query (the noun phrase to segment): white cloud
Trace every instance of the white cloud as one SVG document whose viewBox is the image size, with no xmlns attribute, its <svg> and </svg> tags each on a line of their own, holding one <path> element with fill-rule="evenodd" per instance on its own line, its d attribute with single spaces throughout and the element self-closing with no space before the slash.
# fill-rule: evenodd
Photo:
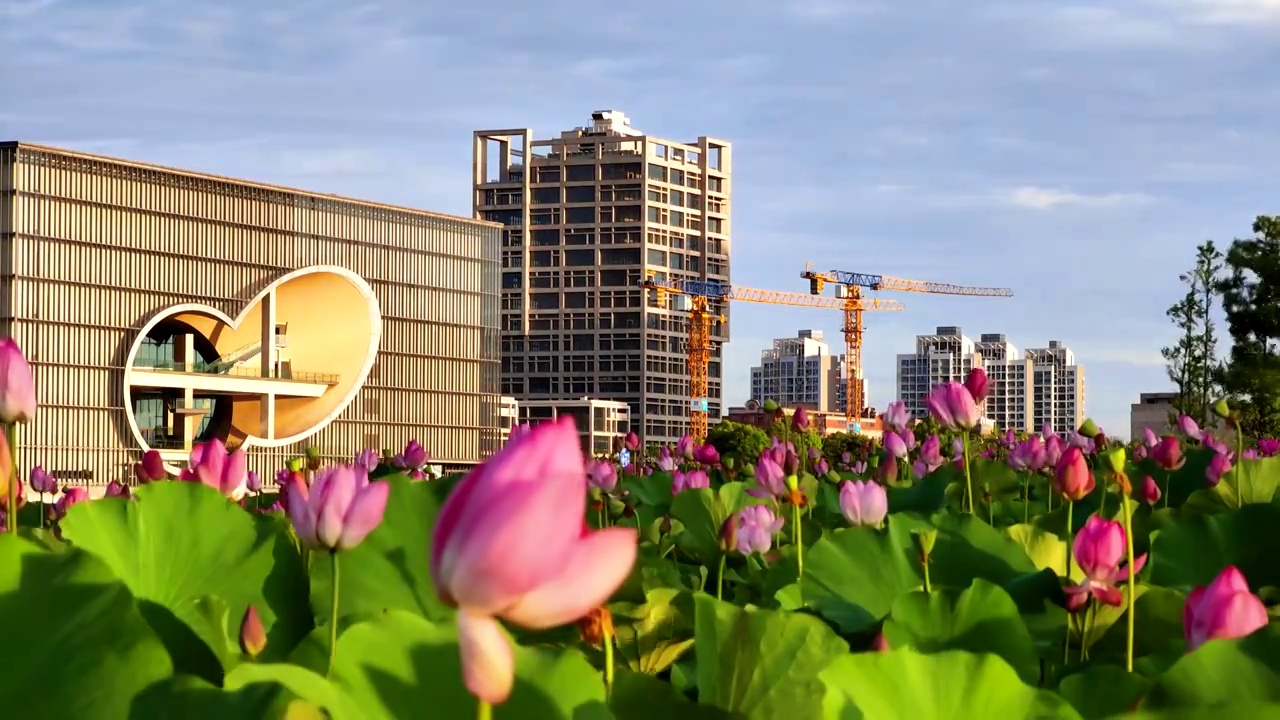
<svg viewBox="0 0 1280 720">
<path fill-rule="evenodd" d="M 1145 204 L 1152 200 L 1149 196 L 1136 193 L 1114 193 L 1098 195 L 1088 195 L 1067 191 L 1031 186 L 1024 186 L 1009 191 L 1002 196 L 1005 204 L 1021 207 L 1043 210 L 1051 209 L 1062 206 L 1113 207 L 1126 205 Z"/>
<path fill-rule="evenodd" d="M 1280 23 L 1280 0 L 1180 0 L 1185 12 L 1195 20 L 1206 24 L 1241 25 L 1249 25 L 1259 23 Z"/>
</svg>

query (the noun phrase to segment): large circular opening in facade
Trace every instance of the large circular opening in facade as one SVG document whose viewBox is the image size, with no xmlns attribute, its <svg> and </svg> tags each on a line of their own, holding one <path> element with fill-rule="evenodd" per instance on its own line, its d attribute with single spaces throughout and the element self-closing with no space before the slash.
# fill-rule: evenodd
<svg viewBox="0 0 1280 720">
<path fill-rule="evenodd" d="M 136 424 L 147 447 L 160 450 L 179 449 L 215 438 L 225 439 L 231 416 L 231 403 L 228 397 L 196 390 L 189 395 L 182 388 L 136 387 L 128 388 L 129 399 Z M 139 345 L 132 364 L 135 369 L 180 372 L 208 372 L 220 358 L 215 346 L 197 330 L 181 320 L 167 319 L 153 327 Z M 187 357 L 187 336 L 190 340 L 191 358 Z M 184 440 L 188 432 L 192 438 L 190 442 Z"/>
</svg>

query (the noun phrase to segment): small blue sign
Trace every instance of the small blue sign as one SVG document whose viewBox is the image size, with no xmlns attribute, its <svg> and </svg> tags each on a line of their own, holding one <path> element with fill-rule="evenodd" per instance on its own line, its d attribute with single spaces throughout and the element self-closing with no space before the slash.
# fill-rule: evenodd
<svg viewBox="0 0 1280 720">
<path fill-rule="evenodd" d="M 621 467 L 626 468 L 630 466 L 631 460 L 631 451 L 625 448 L 619 452 L 618 459 Z"/>
<path fill-rule="evenodd" d="M 861 434 L 862 430 L 862 426 L 860 422 L 856 423 L 851 423 L 847 424 L 847 432 L 852 433 Z"/>
</svg>

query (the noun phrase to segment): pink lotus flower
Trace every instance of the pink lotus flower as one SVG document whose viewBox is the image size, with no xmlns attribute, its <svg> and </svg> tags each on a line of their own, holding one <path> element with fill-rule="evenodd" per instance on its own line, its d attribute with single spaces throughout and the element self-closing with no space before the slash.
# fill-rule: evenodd
<svg viewBox="0 0 1280 720">
<path fill-rule="evenodd" d="M 631 452 L 635 452 L 639 450 L 640 446 L 640 437 L 634 432 L 628 432 L 624 438 L 624 447 Z"/>
<path fill-rule="evenodd" d="M 378 468 L 381 463 L 382 458 L 380 453 L 376 450 L 372 448 L 365 448 L 354 455 L 354 464 L 364 467 L 368 473 L 372 473 Z"/>
<path fill-rule="evenodd" d="M 134 465 L 134 473 L 140 485 L 164 479 L 168 476 L 163 460 L 157 450 L 152 449 L 147 451 L 143 456 L 140 462 Z"/>
<path fill-rule="evenodd" d="M 409 471 L 420 470 L 429 460 L 429 452 L 415 439 L 410 439 L 406 445 L 403 451 L 393 458 L 393 464 L 402 470 Z"/>
<path fill-rule="evenodd" d="M 755 468 L 756 488 L 747 489 L 748 494 L 757 497 L 765 498 L 769 497 L 784 498 L 788 496 L 789 492 L 783 467 L 775 459 L 773 451 L 766 450 L 759 459 Z"/>
<path fill-rule="evenodd" d="M 672 455 L 671 450 L 668 446 L 663 446 L 660 451 L 657 461 L 657 465 L 660 470 L 670 473 L 676 469 L 677 465 L 675 458 Z"/>
<path fill-rule="evenodd" d="M 840 510 L 851 525 L 880 526 L 888 512 L 887 496 L 884 487 L 874 481 L 846 481 L 841 484 L 839 499 Z"/>
<path fill-rule="evenodd" d="M 0 423 L 27 423 L 33 418 L 37 407 L 33 376 L 28 362 L 15 341 L 10 338 L 0 339 Z"/>
<path fill-rule="evenodd" d="M 1280 454 L 1280 439 L 1264 438 L 1257 441 L 1257 450 L 1259 455 L 1265 457 L 1271 457 Z"/>
<path fill-rule="evenodd" d="M 696 444 L 692 437 L 686 433 L 676 442 L 676 455 L 686 460 L 692 460 Z"/>
<path fill-rule="evenodd" d="M 984 369 L 977 367 L 971 369 L 964 383 L 964 387 L 968 390 L 971 396 L 976 403 L 980 403 L 987 397 L 989 386 L 988 378 Z"/>
<path fill-rule="evenodd" d="M 610 461 L 593 461 L 588 468 L 588 479 L 589 485 L 605 493 L 612 493 L 618 484 L 618 478 L 616 466 Z"/>
<path fill-rule="evenodd" d="M 1179 430 L 1185 437 L 1195 440 L 1201 440 L 1203 437 L 1203 433 L 1194 419 L 1186 415 L 1180 415 L 1177 420 Z"/>
<path fill-rule="evenodd" d="M 673 476 L 673 481 L 672 492 L 673 496 L 685 490 L 696 489 L 709 488 L 709 477 L 705 471 L 699 470 L 694 470 L 686 472 L 677 470 Z"/>
<path fill-rule="evenodd" d="M 534 432 L 511 443 L 460 481 L 442 507 L 433 531 L 431 572 L 442 601 L 456 607 L 465 685 L 473 695 L 492 705 L 506 700 L 512 687 L 514 671 L 513 650 L 497 618 L 531 629 L 546 629 L 575 621 L 606 602 L 631 572 L 637 550 L 635 530 L 617 527 L 594 532 L 585 527 L 586 475 L 578 435 L 571 418 L 539 425 Z"/>
<path fill-rule="evenodd" d="M 693 459 L 699 463 L 708 466 L 714 466 L 720 462 L 720 456 L 717 449 L 712 444 L 705 444 L 696 448 L 693 453 Z"/>
<path fill-rule="evenodd" d="M 811 422 L 808 411 L 803 407 L 798 407 L 795 411 L 792 417 L 792 425 L 795 430 L 802 433 L 808 430 L 811 426 Z"/>
<path fill-rule="evenodd" d="M 1045 437 L 1044 443 L 1045 455 L 1044 468 L 1055 468 L 1061 460 L 1066 447 L 1060 436 L 1052 434 Z"/>
<path fill-rule="evenodd" d="M 981 416 L 974 398 L 961 383 L 949 382 L 935 387 L 928 396 L 927 403 L 934 418 L 943 427 L 954 430 L 958 429 L 968 431 L 977 426 Z"/>
<path fill-rule="evenodd" d="M 118 481 L 113 480 L 108 483 L 104 493 L 104 497 L 116 497 L 129 499 L 131 495 L 129 487 Z"/>
<path fill-rule="evenodd" d="M 1008 463 L 1014 470 L 1022 472 L 1037 472 L 1045 467 L 1047 455 L 1044 442 L 1037 436 L 1033 436 L 1016 445 L 1010 453 L 1008 459 Z"/>
<path fill-rule="evenodd" d="M 1065 498 L 1073 502 L 1081 500 L 1092 492 L 1096 486 L 1096 482 L 1081 449 L 1075 446 L 1070 446 L 1064 453 L 1059 463 L 1055 469 L 1054 486 Z"/>
<path fill-rule="evenodd" d="M 297 535 L 304 544 L 314 548 L 324 548 L 333 551 L 350 549 L 360 544 L 382 521 L 391 486 L 385 481 L 370 482 L 367 472 L 362 466 L 340 465 L 320 469 L 309 488 L 305 482 L 290 482 L 287 487 L 287 508 Z"/>
<path fill-rule="evenodd" d="M 1149 505 L 1153 506 L 1160 500 L 1162 493 L 1157 484 L 1150 475 L 1144 477 L 1141 488 L 1141 499 Z"/>
<path fill-rule="evenodd" d="M 60 519 L 65 516 L 70 507 L 82 502 L 86 502 L 90 500 L 89 493 L 85 488 L 76 487 L 74 488 L 66 488 L 58 499 L 55 504 L 55 511 L 56 517 Z"/>
<path fill-rule="evenodd" d="M 1144 427 L 1143 432 L 1144 436 L 1143 443 L 1147 448 L 1154 448 L 1159 442 L 1159 438 L 1155 432 L 1149 427 Z"/>
<path fill-rule="evenodd" d="M 901 459 L 906 458 L 908 454 L 908 449 L 904 440 L 900 437 L 898 433 L 890 432 L 884 434 L 883 441 L 886 452 L 895 457 Z"/>
<path fill-rule="evenodd" d="M 910 415 L 904 402 L 900 401 L 893 401 L 888 404 L 885 411 L 882 415 L 883 421 L 887 429 L 893 432 L 899 432 L 907 428 L 910 419 Z"/>
<path fill-rule="evenodd" d="M 1093 514 L 1075 537 L 1073 548 L 1074 558 L 1086 578 L 1079 584 L 1065 589 L 1070 602 L 1081 603 L 1090 595 L 1106 605 L 1118 606 L 1123 603 L 1123 595 L 1115 584 L 1128 579 L 1128 568 L 1123 567 L 1126 557 L 1126 535 L 1122 523 L 1106 520 Z M 1135 573 L 1140 572 L 1145 564 L 1147 556 L 1143 554 L 1135 558 Z"/>
<path fill-rule="evenodd" d="M 1150 457 L 1158 466 L 1167 471 L 1173 471 L 1181 468 L 1185 461 L 1182 455 L 1181 444 L 1177 437 L 1167 436 L 1160 439 L 1156 445 L 1151 451 Z"/>
<path fill-rule="evenodd" d="M 781 531 L 785 520 L 777 517 L 769 505 L 751 505 L 738 512 L 736 519 L 737 526 L 734 539 L 737 551 L 743 555 L 749 555 L 754 552 L 766 553 L 770 550 L 773 535 Z"/>
<path fill-rule="evenodd" d="M 267 642 L 266 632 L 260 617 L 255 607 L 251 603 L 247 608 L 241 623 L 239 633 L 239 644 L 243 653 L 251 658 L 256 658 L 265 649 Z"/>
<path fill-rule="evenodd" d="M 860 476 L 865 474 L 867 470 L 867 462 L 860 460 L 852 464 L 851 472 L 856 475 Z"/>
<path fill-rule="evenodd" d="M 1232 469 L 1231 459 L 1228 454 L 1220 452 L 1215 452 L 1206 468 L 1206 481 L 1210 487 L 1215 486 L 1219 483 L 1224 475 Z"/>
<path fill-rule="evenodd" d="M 1184 609 L 1184 633 L 1189 650 L 1194 650 L 1210 640 L 1239 638 L 1247 636 L 1268 624 L 1269 619 L 1266 607 L 1258 597 L 1250 592 L 1246 579 L 1237 567 L 1228 566 L 1206 587 L 1198 587 L 1187 597 Z"/>
<path fill-rule="evenodd" d="M 941 452 L 941 442 L 937 435 L 933 433 L 921 445 L 917 458 L 913 465 L 913 472 L 917 478 L 923 478 L 940 468 L 945 462 Z"/>
<path fill-rule="evenodd" d="M 214 439 L 209 442 L 195 445 L 190 454 L 188 467 L 181 472 L 180 479 L 184 481 L 198 481 L 218 491 L 226 497 L 237 502 L 243 498 L 247 491 L 247 460 L 245 451 L 242 447 L 229 454 L 222 440 Z"/>
<path fill-rule="evenodd" d="M 56 479 L 39 465 L 37 465 L 31 469 L 29 477 L 29 485 L 32 490 L 42 495 L 51 494 L 57 494 L 58 488 Z M 8 502 L 6 498 L 0 502 Z"/>
</svg>

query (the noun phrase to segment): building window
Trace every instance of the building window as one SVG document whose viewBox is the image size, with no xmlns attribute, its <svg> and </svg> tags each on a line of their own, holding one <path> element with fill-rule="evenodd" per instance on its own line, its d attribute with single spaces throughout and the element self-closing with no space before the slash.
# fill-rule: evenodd
<svg viewBox="0 0 1280 720">
<path fill-rule="evenodd" d="M 561 193 L 559 187 L 540 187 L 532 189 L 531 193 L 533 204 L 555 204 L 561 202 Z"/>
<path fill-rule="evenodd" d="M 596 221 L 596 209 L 593 207 L 570 207 L 565 209 L 565 224 L 594 224 Z"/>
<path fill-rule="evenodd" d="M 565 166 L 565 178 L 567 182 L 592 182 L 596 180 L 595 164 L 578 164 Z"/>
<path fill-rule="evenodd" d="M 596 200 L 596 186 L 592 185 L 583 185 L 579 186 L 570 186 L 565 188 L 565 193 L 564 197 L 566 203 L 594 203 Z"/>
</svg>

